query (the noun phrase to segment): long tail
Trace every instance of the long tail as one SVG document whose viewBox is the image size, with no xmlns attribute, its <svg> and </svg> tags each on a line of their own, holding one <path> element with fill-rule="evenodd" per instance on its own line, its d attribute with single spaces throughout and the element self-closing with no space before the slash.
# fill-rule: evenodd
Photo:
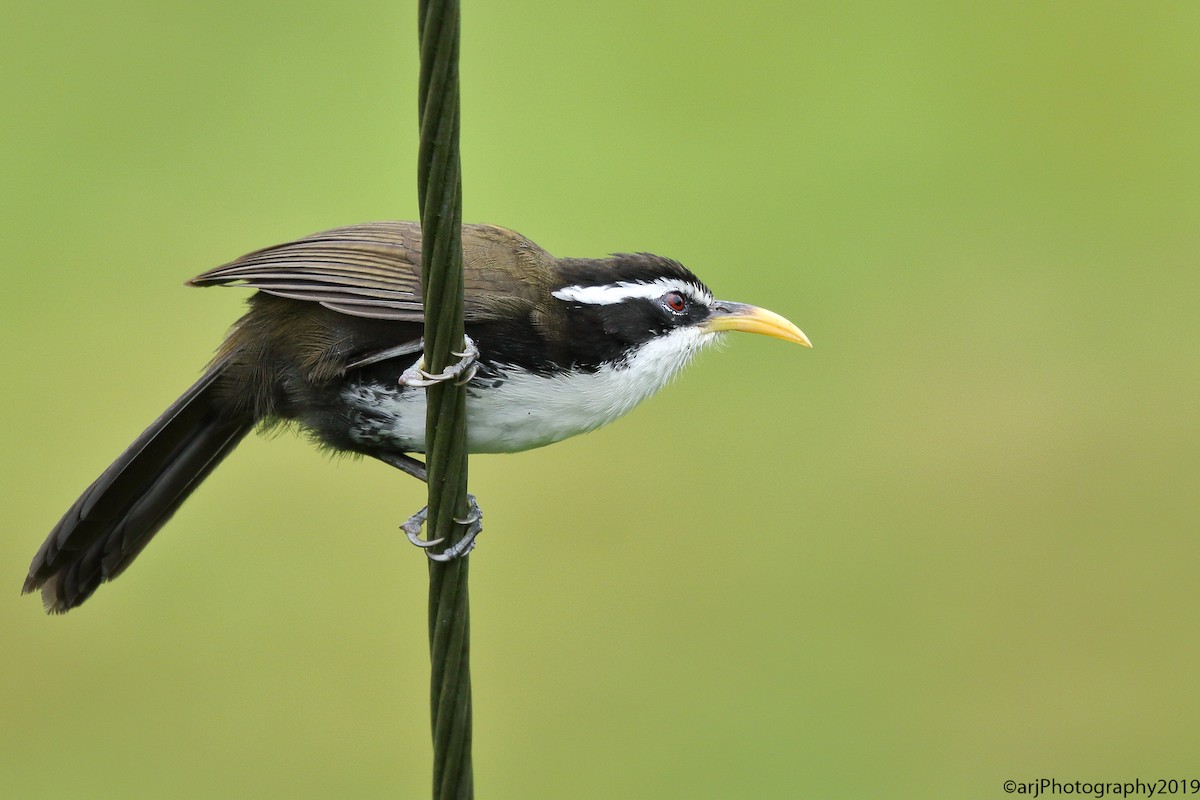
<svg viewBox="0 0 1200 800">
<path fill-rule="evenodd" d="M 33 560 L 22 593 L 41 589 L 47 612 L 62 613 L 83 603 L 101 583 L 117 577 L 138 555 L 155 534 L 199 484 L 254 426 L 251 414 L 230 415 L 218 398 L 216 384 L 225 362 L 218 362 L 139 436 L 119 458 L 82 494 L 50 533 Z"/>
</svg>

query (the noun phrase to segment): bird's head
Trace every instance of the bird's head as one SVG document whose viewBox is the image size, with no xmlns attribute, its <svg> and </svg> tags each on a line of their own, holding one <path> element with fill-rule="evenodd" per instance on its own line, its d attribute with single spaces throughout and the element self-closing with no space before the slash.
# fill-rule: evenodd
<svg viewBox="0 0 1200 800">
<path fill-rule="evenodd" d="M 562 315 L 567 321 L 568 334 L 579 355 L 577 363 L 620 363 L 648 350 L 680 367 L 699 349 L 730 330 L 762 334 L 812 347 L 808 338 L 797 326 L 778 314 L 756 306 L 715 299 L 710 289 L 686 267 L 670 259 L 648 254 L 621 254 L 603 260 L 561 259 L 557 285 L 550 295 L 561 304 Z"/>
</svg>

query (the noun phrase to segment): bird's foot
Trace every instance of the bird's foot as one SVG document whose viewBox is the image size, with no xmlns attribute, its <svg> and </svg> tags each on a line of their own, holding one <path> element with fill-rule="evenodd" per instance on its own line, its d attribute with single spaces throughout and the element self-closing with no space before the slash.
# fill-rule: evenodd
<svg viewBox="0 0 1200 800">
<path fill-rule="evenodd" d="M 479 352 L 470 336 L 464 336 L 464 352 L 451 351 L 453 355 L 461 359 L 438 373 L 430 373 L 424 369 L 424 355 L 414 364 L 402 373 L 398 381 L 401 386 L 427 387 L 436 383 L 452 380 L 458 385 L 464 385 L 474 378 L 478 368 L 477 361 Z"/>
<path fill-rule="evenodd" d="M 440 553 L 434 553 L 427 549 L 442 543 L 444 538 L 425 540 L 420 537 L 423 525 L 427 517 L 428 507 L 423 508 L 400 526 L 412 544 L 422 549 L 431 561 L 446 562 L 466 555 L 473 550 L 477 536 L 482 532 L 482 512 L 474 495 L 468 494 L 469 511 L 466 517 L 453 519 L 455 523 L 468 526 L 462 538 L 457 542 Z"/>
</svg>

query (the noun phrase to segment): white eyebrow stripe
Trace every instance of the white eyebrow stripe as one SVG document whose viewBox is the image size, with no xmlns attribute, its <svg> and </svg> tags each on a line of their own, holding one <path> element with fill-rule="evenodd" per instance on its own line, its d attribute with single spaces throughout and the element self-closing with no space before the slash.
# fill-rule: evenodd
<svg viewBox="0 0 1200 800">
<path fill-rule="evenodd" d="M 712 303 L 712 297 L 688 282 L 669 278 L 661 278 L 649 283 L 622 281 L 614 284 L 594 285 L 578 285 L 568 286 L 553 292 L 553 296 L 561 300 L 592 305 L 609 305 L 623 302 L 630 299 L 655 299 L 670 291 L 679 291 L 689 296 L 693 301 L 705 304 Z"/>
</svg>

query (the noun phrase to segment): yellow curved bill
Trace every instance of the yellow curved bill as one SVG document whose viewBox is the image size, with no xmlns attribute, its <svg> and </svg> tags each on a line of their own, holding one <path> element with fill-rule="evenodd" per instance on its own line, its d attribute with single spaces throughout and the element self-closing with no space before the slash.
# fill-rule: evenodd
<svg viewBox="0 0 1200 800">
<path fill-rule="evenodd" d="M 745 304 L 719 301 L 713 304 L 712 316 L 703 325 L 703 329 L 708 332 L 738 331 L 765 335 L 812 347 L 810 340 L 796 325 L 780 315 L 765 309 Z"/>
</svg>

